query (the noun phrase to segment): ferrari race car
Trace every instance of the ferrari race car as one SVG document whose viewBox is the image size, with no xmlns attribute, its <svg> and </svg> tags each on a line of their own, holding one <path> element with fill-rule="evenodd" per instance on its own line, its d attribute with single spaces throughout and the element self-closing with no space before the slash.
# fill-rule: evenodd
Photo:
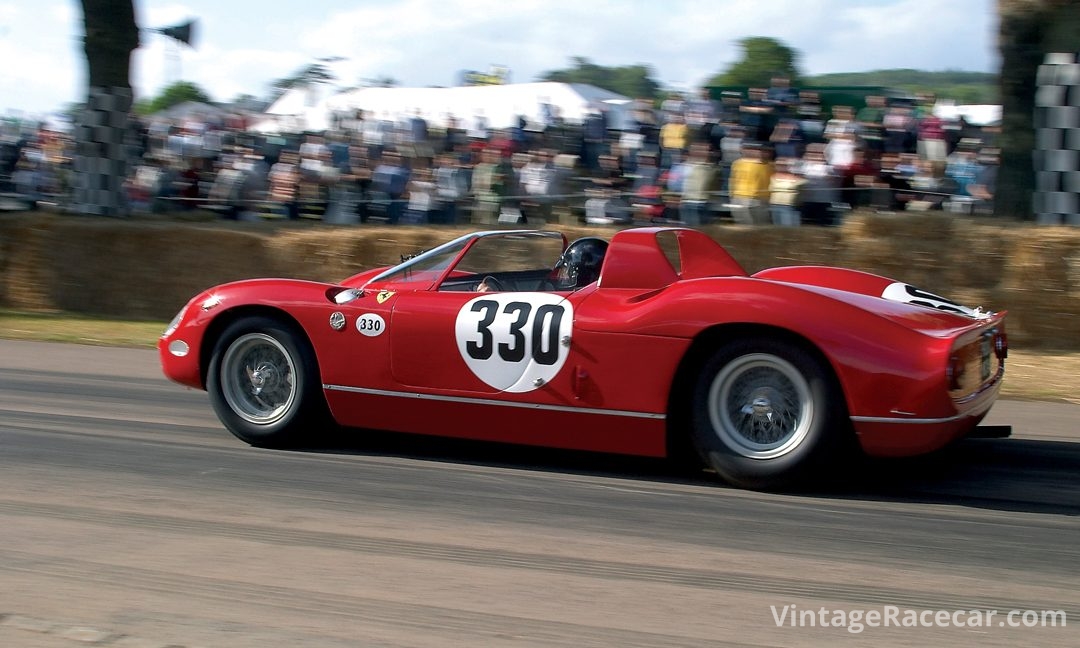
<svg viewBox="0 0 1080 648">
<path fill-rule="evenodd" d="M 853 447 L 871 456 L 908 456 L 932 451 L 973 433 L 999 393 L 1007 350 L 1004 315 L 966 307 L 903 283 L 867 273 L 831 267 L 778 267 L 749 275 L 716 241 L 695 229 L 661 228 L 623 229 L 608 241 L 588 236 L 569 245 L 561 232 L 512 230 L 470 233 L 388 267 L 364 272 L 336 284 L 284 279 L 246 280 L 214 287 L 194 297 L 172 321 L 158 343 L 164 373 L 175 382 L 208 391 L 217 416 L 234 435 L 255 446 L 286 447 L 304 443 L 320 430 L 342 426 L 647 456 L 667 456 L 690 447 L 724 480 L 743 487 L 772 488 L 811 476 Z"/>
</svg>

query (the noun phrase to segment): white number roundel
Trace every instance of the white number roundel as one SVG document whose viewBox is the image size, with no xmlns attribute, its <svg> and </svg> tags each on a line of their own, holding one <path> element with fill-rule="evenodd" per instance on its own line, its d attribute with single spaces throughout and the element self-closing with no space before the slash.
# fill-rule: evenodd
<svg viewBox="0 0 1080 648">
<path fill-rule="evenodd" d="M 455 337 L 460 354 L 471 371 L 484 383 L 500 391 L 519 393 L 538 389 L 553 379 L 561 369 L 569 353 L 569 343 L 572 333 L 573 312 L 571 304 L 560 296 L 546 293 L 486 293 L 467 302 L 459 311 L 455 325 Z"/>
<path fill-rule="evenodd" d="M 386 329 L 385 321 L 380 315 L 372 313 L 365 313 L 358 317 L 355 324 L 358 331 L 362 334 L 369 337 L 373 337 L 381 335 Z"/>
</svg>

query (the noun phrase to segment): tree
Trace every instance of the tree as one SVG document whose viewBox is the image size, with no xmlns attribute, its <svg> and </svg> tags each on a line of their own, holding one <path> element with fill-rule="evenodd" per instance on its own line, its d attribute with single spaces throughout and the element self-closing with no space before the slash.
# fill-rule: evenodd
<svg viewBox="0 0 1080 648">
<path fill-rule="evenodd" d="M 141 101 L 136 103 L 136 113 L 147 115 L 156 113 L 178 104 L 190 101 L 205 103 L 211 102 L 207 93 L 194 83 L 185 81 L 180 81 L 164 89 L 160 95 L 148 101 Z"/>
<path fill-rule="evenodd" d="M 75 131 L 76 153 L 74 161 L 75 208 L 81 213 L 109 215 L 124 215 L 126 211 L 123 189 L 134 134 L 130 118 L 133 99 L 130 81 L 130 54 L 140 45 L 133 0 L 80 0 L 84 21 L 84 50 L 88 67 L 88 88 L 86 104 L 79 113 Z"/>
<path fill-rule="evenodd" d="M 588 84 L 630 97 L 654 99 L 659 95 L 660 84 L 652 78 L 652 70 L 646 65 L 635 65 L 610 68 L 597 65 L 583 57 L 571 57 L 572 67 L 567 69 L 545 72 L 537 78 L 544 81 Z"/>
<path fill-rule="evenodd" d="M 360 80 L 360 85 L 364 87 L 389 88 L 397 87 L 401 84 L 394 77 L 387 75 L 381 75 L 371 78 L 364 78 Z"/>
<path fill-rule="evenodd" d="M 337 76 L 330 70 L 327 64 L 339 59 L 321 59 L 305 66 L 290 75 L 271 82 L 272 95 L 276 98 L 288 90 L 299 87 L 307 87 L 318 84 L 331 83 L 337 80 Z"/>
<path fill-rule="evenodd" d="M 800 85 L 801 76 L 797 65 L 798 53 L 777 40 L 769 37 L 749 37 L 738 41 L 744 55 L 726 71 L 713 77 L 707 81 L 706 86 L 728 86 L 769 87 L 772 77 L 781 76 L 789 78 L 795 86 Z"/>
</svg>

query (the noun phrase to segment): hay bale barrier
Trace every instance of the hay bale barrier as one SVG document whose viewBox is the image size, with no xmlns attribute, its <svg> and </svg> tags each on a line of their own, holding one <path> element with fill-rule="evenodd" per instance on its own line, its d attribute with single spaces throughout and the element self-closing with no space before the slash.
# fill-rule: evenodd
<svg viewBox="0 0 1080 648">
<path fill-rule="evenodd" d="M 394 264 L 401 256 L 432 247 L 476 228 L 469 226 L 335 226 L 306 223 L 171 222 L 87 218 L 37 212 L 0 216 L 0 307 L 28 310 L 61 311 L 123 318 L 168 320 L 188 298 L 209 286 L 238 279 L 272 276 L 334 281 L 371 267 Z M 1010 311 L 1010 338 L 1016 347 L 1080 350 L 1080 231 L 1074 228 L 988 221 L 944 214 L 857 214 L 837 228 L 784 228 L 723 225 L 704 228 L 750 272 L 779 265 L 839 265 L 893 277 L 974 306 Z M 571 239 L 589 235 L 611 237 L 615 229 L 552 225 Z"/>
</svg>

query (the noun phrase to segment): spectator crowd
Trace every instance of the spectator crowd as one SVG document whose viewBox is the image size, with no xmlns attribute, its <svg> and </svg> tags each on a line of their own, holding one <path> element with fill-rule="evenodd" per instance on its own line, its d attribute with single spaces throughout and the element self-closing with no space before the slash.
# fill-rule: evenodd
<svg viewBox="0 0 1080 648">
<path fill-rule="evenodd" d="M 476 224 L 557 222 L 598 224 L 679 222 L 694 226 L 724 221 L 750 225 L 838 225 L 850 209 L 931 210 L 984 213 L 992 209 L 998 157 L 996 125 L 979 127 L 934 116 L 932 96 L 907 99 L 867 96 L 863 106 L 823 105 L 817 93 L 793 89 L 785 78 L 775 78 L 769 87 L 724 93 L 717 101 L 706 94 L 670 97 L 660 105 L 636 101 L 618 130 L 612 127 L 604 105 L 597 105 L 581 123 L 566 123 L 552 110 L 540 124 L 521 119 L 511 128 L 491 129 L 481 114 L 464 124 L 449 117 L 445 127 L 431 128 L 418 109 L 407 115 L 379 115 L 363 110 L 336 120 L 327 132 L 265 135 L 247 131 L 240 117 L 149 121 L 132 140 L 136 158 L 125 186 L 131 211 L 160 213 L 206 209 L 235 220 L 311 219 L 334 223 Z M 73 144 L 64 132 L 43 126 L 27 132 L 5 133 L 0 151 L 0 189 L 37 200 L 62 199 L 69 185 Z"/>
</svg>

